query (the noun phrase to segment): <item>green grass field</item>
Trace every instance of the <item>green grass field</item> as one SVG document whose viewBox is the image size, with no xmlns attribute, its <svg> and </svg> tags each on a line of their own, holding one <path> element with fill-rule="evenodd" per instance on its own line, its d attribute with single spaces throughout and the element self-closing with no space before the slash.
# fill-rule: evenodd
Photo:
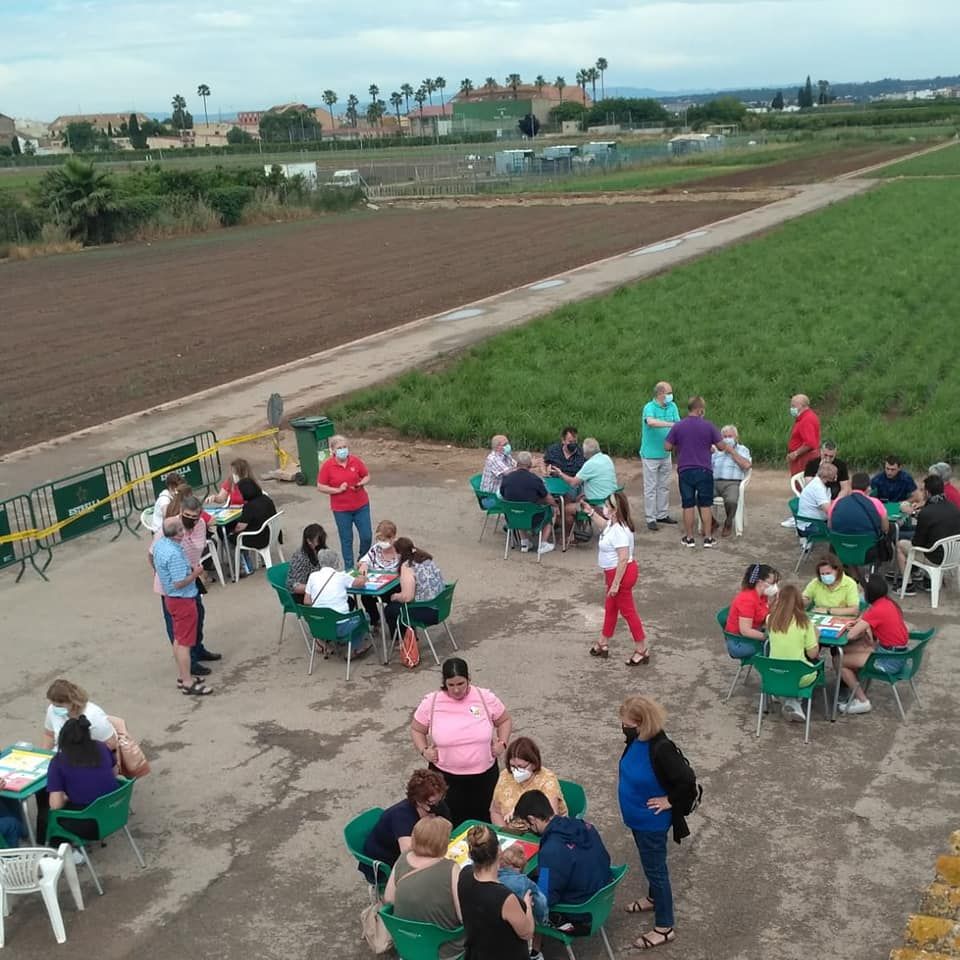
<svg viewBox="0 0 960 960">
<path fill-rule="evenodd" d="M 789 428 L 788 401 L 793 392 L 808 392 L 822 417 L 824 436 L 837 439 L 844 456 L 863 467 L 874 467 L 891 450 L 917 465 L 960 458 L 960 440 L 953 421 L 960 406 L 960 375 L 954 314 L 960 288 L 951 239 L 955 225 L 955 184 L 935 180 L 898 182 L 788 224 L 773 233 L 600 298 L 565 307 L 530 324 L 487 341 L 435 372 L 414 371 L 386 385 L 351 396 L 328 412 L 349 431 L 387 427 L 411 435 L 482 447 L 495 432 L 509 432 L 514 448 L 542 449 L 566 422 L 578 423 L 582 436 L 596 435 L 607 450 L 624 455 L 636 454 L 640 410 L 658 379 L 670 380 L 679 399 L 698 393 L 707 398 L 708 416 L 718 424 L 734 421 L 758 462 L 781 462 Z"/>
<path fill-rule="evenodd" d="M 960 144 L 956 144 L 923 156 L 893 164 L 875 172 L 871 176 L 878 178 L 889 178 L 903 176 L 960 176 Z"/>
</svg>

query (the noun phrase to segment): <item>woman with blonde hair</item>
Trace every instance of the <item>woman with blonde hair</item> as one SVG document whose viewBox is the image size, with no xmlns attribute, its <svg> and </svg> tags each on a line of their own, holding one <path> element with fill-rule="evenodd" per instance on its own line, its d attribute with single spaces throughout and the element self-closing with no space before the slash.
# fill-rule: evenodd
<svg viewBox="0 0 960 960">
<path fill-rule="evenodd" d="M 500 847 L 497 835 L 487 824 L 471 827 L 467 833 L 468 850 L 472 864 L 461 871 L 458 883 L 459 902 L 466 936 L 466 957 L 470 960 L 529 960 L 528 942 L 535 931 L 535 921 L 532 906 L 532 896 L 529 891 L 520 899 L 498 880 Z"/>
<path fill-rule="evenodd" d="M 613 637 L 619 615 L 627 622 L 634 642 L 634 651 L 626 662 L 628 666 L 637 666 L 650 662 L 643 625 L 637 612 L 633 596 L 633 589 L 638 580 L 638 566 L 634 557 L 634 526 L 630 513 L 629 501 L 622 491 L 616 491 L 606 498 L 603 510 L 597 511 L 583 500 L 581 507 L 601 530 L 599 538 L 598 562 L 605 579 L 606 590 L 604 607 L 605 615 L 600 639 L 590 649 L 590 655 L 605 659 L 609 657 L 609 640 Z"/>
<path fill-rule="evenodd" d="M 674 839 L 678 843 L 690 833 L 684 817 L 700 800 L 694 772 L 680 751 L 664 732 L 665 712 L 660 704 L 648 697 L 636 695 L 627 698 L 620 707 L 619 715 L 626 746 L 620 759 L 618 795 L 623 821 L 632 833 L 648 885 L 647 897 L 632 902 L 625 910 L 632 914 L 654 911 L 655 923 L 653 929 L 639 938 L 634 944 L 639 950 L 661 946 L 675 939 L 672 889 L 667 864 L 667 832 L 672 826 Z"/>
<path fill-rule="evenodd" d="M 805 600 L 798 587 L 792 584 L 786 584 L 772 604 L 767 622 L 770 658 L 814 662 L 819 657 L 819 645 L 817 631 L 807 615 Z M 784 698 L 782 710 L 792 720 L 805 721 L 806 716 L 798 698 Z M 801 685 L 808 685 L 816 680 L 816 672 L 802 678 Z"/>
<path fill-rule="evenodd" d="M 418 820 L 413 828 L 411 849 L 400 854 L 389 877 L 383 896 L 384 902 L 394 904 L 394 915 L 402 919 L 433 924 L 443 929 L 455 930 L 462 922 L 458 890 L 460 867 L 455 861 L 446 858 L 452 826 L 449 820 L 441 816 L 432 816 Z M 448 943 L 440 952 L 440 958 L 461 956 L 464 944 L 461 940 Z"/>
<path fill-rule="evenodd" d="M 221 505 L 226 505 L 242 507 L 244 503 L 244 498 L 238 486 L 241 480 L 246 479 L 256 480 L 255 475 L 247 460 L 240 457 L 230 462 L 231 474 L 221 484 L 220 490 L 206 498 L 206 502 Z"/>
<path fill-rule="evenodd" d="M 365 464 L 358 456 L 351 454 L 347 438 L 341 435 L 333 435 L 328 441 L 331 454 L 321 465 L 316 481 L 318 491 L 330 495 L 330 506 L 335 520 L 340 541 L 345 570 L 351 570 L 354 565 L 353 531 L 355 526 L 359 539 L 359 555 L 364 556 L 370 549 L 372 541 L 370 503 L 366 488 L 370 481 L 369 472 Z"/>
</svg>

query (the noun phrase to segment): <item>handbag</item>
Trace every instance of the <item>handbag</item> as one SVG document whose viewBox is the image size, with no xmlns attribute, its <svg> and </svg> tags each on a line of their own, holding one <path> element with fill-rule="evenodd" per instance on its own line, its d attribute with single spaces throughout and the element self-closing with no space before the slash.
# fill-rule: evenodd
<svg viewBox="0 0 960 960">
<path fill-rule="evenodd" d="M 416 632 L 410 624 L 408 623 L 403 633 L 400 644 L 400 653 L 401 661 L 405 667 L 413 669 L 418 666 L 420 662 L 420 653 L 419 644 Z"/>
<path fill-rule="evenodd" d="M 382 903 L 378 896 L 375 901 L 367 905 L 360 913 L 362 937 L 375 954 L 382 954 L 388 952 L 393 946 L 392 938 L 380 915 L 380 910 Z"/>
<path fill-rule="evenodd" d="M 108 716 L 107 718 L 116 732 L 118 745 L 117 754 L 121 775 L 131 779 L 136 779 L 146 776 L 150 771 L 150 765 L 139 743 L 128 731 L 124 719 Z"/>
</svg>

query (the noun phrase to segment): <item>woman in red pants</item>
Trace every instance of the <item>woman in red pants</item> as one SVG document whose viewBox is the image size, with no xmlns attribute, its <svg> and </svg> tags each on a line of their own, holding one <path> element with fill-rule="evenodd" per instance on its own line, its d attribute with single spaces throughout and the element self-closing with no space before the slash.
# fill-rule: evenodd
<svg viewBox="0 0 960 960">
<path fill-rule="evenodd" d="M 638 666 L 649 662 L 643 626 L 636 609 L 632 591 L 638 579 L 638 568 L 634 555 L 634 527 L 627 498 L 619 490 L 606 499 L 602 512 L 594 510 L 584 502 L 582 507 L 595 523 L 602 527 L 599 539 L 599 565 L 604 575 L 606 587 L 604 622 L 601 637 L 590 649 L 591 656 L 609 658 L 609 641 L 613 636 L 619 616 L 623 616 L 628 625 L 635 645 L 633 653 L 626 662 L 628 666 Z"/>
</svg>

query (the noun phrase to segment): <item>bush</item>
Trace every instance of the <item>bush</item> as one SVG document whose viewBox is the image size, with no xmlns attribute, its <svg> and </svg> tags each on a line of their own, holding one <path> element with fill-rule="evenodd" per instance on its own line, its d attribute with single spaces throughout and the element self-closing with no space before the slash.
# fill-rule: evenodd
<svg viewBox="0 0 960 960">
<path fill-rule="evenodd" d="M 116 201 L 116 215 L 120 229 L 126 231 L 131 230 L 154 219 L 165 206 L 165 198 L 155 195 L 148 194 L 128 197 Z"/>
<path fill-rule="evenodd" d="M 365 202 L 365 195 L 363 189 L 359 187 L 347 188 L 319 189 L 311 198 L 310 206 L 317 212 L 335 212 L 349 210 Z"/>
<path fill-rule="evenodd" d="M 255 191 L 253 187 L 245 186 L 231 186 L 216 188 L 209 190 L 205 198 L 210 207 L 218 213 L 224 226 L 235 225 L 240 222 L 244 207 L 253 198 Z"/>
<path fill-rule="evenodd" d="M 0 242 L 24 243 L 35 239 L 40 233 L 42 222 L 37 211 L 14 196 L 0 190 Z"/>
</svg>

